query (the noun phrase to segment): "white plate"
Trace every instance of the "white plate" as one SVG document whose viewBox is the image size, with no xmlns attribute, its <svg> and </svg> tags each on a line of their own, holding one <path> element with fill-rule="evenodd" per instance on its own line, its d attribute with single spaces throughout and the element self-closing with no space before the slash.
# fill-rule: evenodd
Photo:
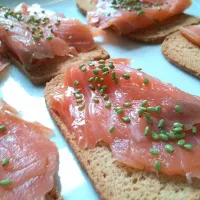
<svg viewBox="0 0 200 200">
<path fill-rule="evenodd" d="M 27 120 L 34 121 L 36 120 L 45 125 L 51 128 L 55 131 L 55 136 L 51 139 L 58 145 L 60 156 L 60 167 L 59 172 L 61 184 L 61 194 L 68 200 L 88 200 L 86 199 L 94 200 L 99 199 L 88 178 L 79 166 L 75 157 L 69 147 L 64 140 L 59 131 L 51 119 L 46 107 L 43 95 L 44 87 L 36 87 L 16 68 L 12 66 L 9 71 L 9 74 L 0 81 L 0 96 L 12 106 L 22 113 L 22 117 Z M 147 73 L 160 79 L 165 82 L 171 83 L 181 89 L 195 95 L 200 95 L 200 82 L 199 80 L 184 72 L 167 62 L 165 58 L 162 55 L 160 45 L 145 45 L 134 42 L 127 39 L 118 37 L 109 32 L 108 34 L 109 42 L 103 45 L 113 58 L 123 57 L 133 59 L 133 67 L 139 68 L 140 67 Z M 44 8 L 63 13 L 68 17 L 77 18 L 86 23 L 85 18 L 76 7 L 74 0 L 26 0 L 27 4 L 37 3 L 41 4 Z M 199 0 L 195 0 L 191 8 L 186 11 L 189 13 L 200 17 L 200 4 Z M 22 2 L 19 0 L 1 0 L 0 4 L 11 7 Z"/>
</svg>

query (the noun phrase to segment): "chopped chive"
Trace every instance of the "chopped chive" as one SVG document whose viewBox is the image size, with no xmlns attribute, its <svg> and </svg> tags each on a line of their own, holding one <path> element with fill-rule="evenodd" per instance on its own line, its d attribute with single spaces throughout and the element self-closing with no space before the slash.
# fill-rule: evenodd
<svg viewBox="0 0 200 200">
<path fill-rule="evenodd" d="M 5 179 L 0 181 L 0 186 L 8 186 L 12 184 L 10 183 L 12 183 L 10 179 Z"/>
<path fill-rule="evenodd" d="M 181 127 L 177 127 L 173 129 L 174 134 L 175 133 L 179 133 L 183 131 L 183 128 Z"/>
<path fill-rule="evenodd" d="M 109 71 L 107 71 L 105 72 L 102 73 L 103 76 L 109 74 Z"/>
<path fill-rule="evenodd" d="M 148 102 L 149 101 L 145 100 L 142 102 L 142 107 L 146 106 Z"/>
<path fill-rule="evenodd" d="M 176 121 L 173 125 L 174 128 L 178 128 L 179 127 L 183 128 L 185 126 L 181 123 L 177 122 Z"/>
<path fill-rule="evenodd" d="M 99 99 L 98 98 L 94 98 L 93 100 L 95 103 L 99 103 Z"/>
<path fill-rule="evenodd" d="M 131 121 L 129 117 L 122 117 L 123 122 L 127 123 L 131 123 L 129 122 Z"/>
<path fill-rule="evenodd" d="M 0 125 L 0 131 L 5 131 L 6 130 L 6 126 L 4 125 Z"/>
<path fill-rule="evenodd" d="M 166 131 L 165 130 L 161 130 L 160 133 L 161 134 L 166 134 Z"/>
<path fill-rule="evenodd" d="M 84 66 L 86 65 L 82 64 L 79 66 L 80 69 Z"/>
<path fill-rule="evenodd" d="M 122 108 L 120 107 L 115 107 L 114 109 L 117 114 L 120 114 L 124 112 Z"/>
<path fill-rule="evenodd" d="M 104 78 L 100 78 L 100 82 L 104 82 Z"/>
<path fill-rule="evenodd" d="M 93 66 L 94 66 L 94 61 L 89 61 L 88 64 L 90 67 Z"/>
<path fill-rule="evenodd" d="M 130 75 L 128 74 L 122 74 L 122 77 L 127 80 L 131 79 L 130 78 Z"/>
<path fill-rule="evenodd" d="M 139 10 L 137 13 L 137 15 L 144 15 L 146 13 L 142 10 Z"/>
<path fill-rule="evenodd" d="M 89 87 L 91 90 L 95 90 L 95 86 L 92 84 L 90 84 Z"/>
<path fill-rule="evenodd" d="M 158 128 L 163 129 L 164 127 L 165 120 L 163 119 L 161 119 L 158 124 Z"/>
<path fill-rule="evenodd" d="M 101 70 L 104 72 L 109 71 L 109 68 L 107 67 L 105 67 Z"/>
<path fill-rule="evenodd" d="M 147 126 L 145 128 L 144 135 L 147 136 L 149 134 L 150 128 L 151 127 Z"/>
<path fill-rule="evenodd" d="M 179 140 L 177 144 L 180 146 L 184 146 L 185 144 L 185 140 L 183 139 L 181 140 Z"/>
<path fill-rule="evenodd" d="M 2 166 L 6 166 L 9 162 L 9 160 L 10 159 L 6 158 L 2 160 Z"/>
<path fill-rule="evenodd" d="M 146 78 L 144 78 L 143 81 L 144 84 L 147 85 L 149 84 L 149 80 Z"/>
<path fill-rule="evenodd" d="M 80 87 L 79 89 L 75 90 L 74 94 L 75 93 L 80 93 L 81 91 Z"/>
<path fill-rule="evenodd" d="M 94 81 L 97 82 L 99 81 L 99 78 L 97 77 L 95 77 Z"/>
<path fill-rule="evenodd" d="M 41 39 L 40 38 L 40 36 L 38 35 L 33 35 L 32 37 L 37 40 Z"/>
<path fill-rule="evenodd" d="M 90 82 L 94 81 L 95 78 L 94 77 L 90 77 L 88 80 L 88 82 Z"/>
<path fill-rule="evenodd" d="M 85 105 L 83 104 L 81 105 L 79 105 L 78 108 L 79 110 L 83 110 L 85 107 Z"/>
<path fill-rule="evenodd" d="M 132 104 L 129 102 L 127 102 L 123 104 L 125 107 L 130 107 Z"/>
<path fill-rule="evenodd" d="M 109 95 L 107 94 L 104 95 L 104 100 L 109 100 Z"/>
<path fill-rule="evenodd" d="M 148 107 L 147 110 L 149 112 L 156 112 L 155 108 L 153 107 Z"/>
<path fill-rule="evenodd" d="M 82 103 L 83 101 L 83 99 L 78 99 L 77 98 L 76 103 Z"/>
<path fill-rule="evenodd" d="M 147 123 L 152 124 L 153 124 L 153 121 L 150 114 L 149 113 L 145 113 L 145 116 Z"/>
<path fill-rule="evenodd" d="M 182 109 L 180 105 L 177 104 L 175 107 L 175 111 L 178 113 L 182 113 Z"/>
<path fill-rule="evenodd" d="M 118 84 L 119 80 L 120 79 L 116 77 L 114 80 L 115 84 Z"/>
<path fill-rule="evenodd" d="M 79 81 L 75 80 L 73 84 L 76 86 L 79 85 Z"/>
<path fill-rule="evenodd" d="M 99 70 L 98 69 L 94 69 L 93 72 L 94 75 L 98 75 L 99 74 Z"/>
<path fill-rule="evenodd" d="M 81 68 L 81 71 L 84 72 L 86 71 L 86 68 L 84 64 Z"/>
<path fill-rule="evenodd" d="M 138 111 L 139 117 L 141 117 L 143 113 L 144 111 L 145 113 L 146 109 L 145 107 L 140 107 Z"/>
<path fill-rule="evenodd" d="M 111 75 L 112 76 L 112 80 L 114 80 L 116 77 L 116 73 L 113 71 Z"/>
<path fill-rule="evenodd" d="M 108 108 L 112 107 L 111 106 L 111 102 L 109 101 L 105 103 L 105 107 Z"/>
<path fill-rule="evenodd" d="M 178 133 L 174 134 L 174 139 L 181 139 L 185 137 L 185 133 L 183 131 L 182 133 Z"/>
<path fill-rule="evenodd" d="M 82 95 L 77 93 L 75 95 L 76 100 L 77 99 L 83 98 L 82 97 Z"/>
<path fill-rule="evenodd" d="M 161 162 L 158 160 L 157 159 L 154 163 L 154 169 L 157 171 L 155 172 L 160 172 L 161 168 Z"/>
<path fill-rule="evenodd" d="M 109 65 L 110 69 L 114 69 L 114 65 L 113 62 L 109 62 L 108 67 Z"/>
<path fill-rule="evenodd" d="M 153 155 L 158 155 L 159 154 L 159 150 L 155 148 L 150 148 L 149 152 Z"/>
<path fill-rule="evenodd" d="M 159 114 L 160 114 L 162 110 L 161 107 L 162 106 L 158 106 L 155 108 L 155 112 Z"/>
<path fill-rule="evenodd" d="M 159 138 L 163 141 L 168 141 L 169 138 L 168 135 L 164 134 L 159 134 Z"/>
<path fill-rule="evenodd" d="M 152 132 L 152 137 L 154 140 L 158 140 L 159 138 L 159 134 L 153 131 Z"/>
<path fill-rule="evenodd" d="M 59 20 L 58 19 L 55 23 L 55 25 L 59 25 L 61 21 Z"/>
<path fill-rule="evenodd" d="M 102 88 L 102 90 L 103 88 L 105 92 L 108 88 L 108 86 L 107 85 L 103 85 Z"/>
<path fill-rule="evenodd" d="M 51 36 L 49 36 L 45 39 L 48 40 L 52 40 L 54 38 Z"/>
<path fill-rule="evenodd" d="M 195 134 L 197 133 L 197 128 L 198 127 L 194 126 L 192 128 L 192 133 Z"/>
<path fill-rule="evenodd" d="M 194 147 L 190 144 L 184 144 L 183 147 L 188 150 L 192 150 L 193 148 Z"/>
<path fill-rule="evenodd" d="M 114 125 L 113 127 L 112 125 L 109 130 L 110 133 L 113 133 L 115 129 Z"/>
<path fill-rule="evenodd" d="M 104 88 L 100 89 L 100 95 L 102 96 L 104 92 L 104 89 L 102 89 Z"/>
<path fill-rule="evenodd" d="M 98 89 L 101 89 L 101 85 L 99 84 L 97 84 Z"/>
<path fill-rule="evenodd" d="M 141 71 L 142 69 L 143 68 L 138 68 L 135 70 Z"/>
<path fill-rule="evenodd" d="M 103 69 L 105 66 L 105 64 L 100 64 L 98 67 L 98 68 Z"/>
<path fill-rule="evenodd" d="M 106 61 L 102 59 L 98 61 L 100 64 L 104 64 L 105 62 Z"/>
<path fill-rule="evenodd" d="M 172 145 L 168 144 L 166 145 L 165 146 L 165 150 L 170 153 L 174 151 L 174 149 Z"/>
</svg>

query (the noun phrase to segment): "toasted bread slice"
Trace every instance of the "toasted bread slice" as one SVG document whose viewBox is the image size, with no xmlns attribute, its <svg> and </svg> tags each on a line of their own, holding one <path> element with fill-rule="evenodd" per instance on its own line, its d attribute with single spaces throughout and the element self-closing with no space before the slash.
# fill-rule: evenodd
<svg viewBox="0 0 200 200">
<path fill-rule="evenodd" d="M 70 133 L 66 126 L 62 121 L 58 115 L 51 109 L 51 96 L 54 95 L 57 90 L 63 84 L 64 78 L 64 74 L 60 74 L 49 82 L 46 86 L 45 91 L 45 98 L 47 106 L 54 120 L 59 127 L 63 135 L 69 144 L 76 155 L 81 165 L 90 178 L 96 190 L 99 194 L 101 199 L 108 200 L 175 200 L 196 200 L 200 199 L 200 181 L 196 179 L 193 183 L 193 185 L 189 185 L 184 177 L 170 177 L 162 175 L 157 176 L 156 174 L 137 170 L 120 163 L 113 158 L 110 149 L 104 144 L 99 144 L 96 148 L 92 149 L 80 149 L 73 133 Z"/>
<path fill-rule="evenodd" d="M 56 188 L 56 185 L 50 192 L 45 195 L 45 200 L 64 200 L 62 196 L 61 196 L 59 192 Z"/>
<path fill-rule="evenodd" d="M 164 55 L 169 61 L 183 70 L 197 77 L 198 78 L 200 78 L 200 47 L 192 43 L 188 40 L 187 40 L 179 31 L 167 37 L 164 41 L 162 45 L 162 51 Z"/>
<path fill-rule="evenodd" d="M 169 35 L 179 30 L 180 27 L 185 26 L 191 25 L 198 24 L 200 23 L 200 19 L 196 17 L 182 13 L 162 22 L 147 29 L 142 29 L 134 33 L 128 35 L 129 38 L 133 40 L 145 43 L 155 44 L 159 44 L 162 43 L 165 38 Z M 96 9 L 96 6 L 93 0 L 76 0 L 77 5 L 81 11 L 86 15 L 88 11 L 92 11 Z"/>
<path fill-rule="evenodd" d="M 22 64 L 13 54 L 9 53 L 8 54 L 12 62 L 13 63 L 23 72 L 24 72 L 27 77 L 31 80 L 33 84 L 37 85 L 46 83 L 46 82 L 51 80 L 52 78 L 61 73 L 70 65 L 78 60 L 86 61 L 89 60 L 96 60 L 109 58 L 109 54 L 101 47 L 97 45 L 97 48 L 91 51 L 84 53 L 80 53 L 76 56 L 72 57 L 55 57 L 54 59 L 50 59 L 44 66 L 40 66 L 31 70 L 27 70 Z"/>
</svg>

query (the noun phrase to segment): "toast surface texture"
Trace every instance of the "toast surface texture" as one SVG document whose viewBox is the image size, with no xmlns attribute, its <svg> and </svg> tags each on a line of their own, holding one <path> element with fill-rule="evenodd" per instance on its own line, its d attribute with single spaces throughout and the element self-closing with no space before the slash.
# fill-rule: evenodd
<svg viewBox="0 0 200 200">
<path fill-rule="evenodd" d="M 64 200 L 63 197 L 62 198 L 59 192 L 56 188 L 55 186 L 50 192 L 45 195 L 45 197 L 46 199 L 44 200 Z"/>
<path fill-rule="evenodd" d="M 12 62 L 13 63 L 31 80 L 33 84 L 38 85 L 43 84 L 50 80 L 54 77 L 61 73 L 70 65 L 79 60 L 83 61 L 96 60 L 109 58 L 109 54 L 101 47 L 97 45 L 97 48 L 91 51 L 84 53 L 79 53 L 77 56 L 73 57 L 55 57 L 54 59 L 50 59 L 48 63 L 42 66 L 27 71 L 19 61 L 19 60 L 15 58 L 12 54 L 8 54 Z"/>
<path fill-rule="evenodd" d="M 45 98 L 47 106 L 54 120 L 60 129 L 62 134 L 70 145 L 72 149 L 77 157 L 81 165 L 89 177 L 99 195 L 102 200 L 176 200 L 200 200 L 200 181 L 196 180 L 193 181 L 193 185 L 190 185 L 186 182 L 185 177 L 167 177 L 163 175 L 156 176 L 156 174 L 143 171 L 139 171 L 133 168 L 127 166 L 118 162 L 113 158 L 109 148 L 104 145 L 100 145 L 93 149 L 85 149 L 87 150 L 80 149 L 73 134 L 68 131 L 67 127 L 63 123 L 60 118 L 51 108 L 51 95 L 53 95 L 62 84 L 64 80 L 64 73 L 56 77 L 50 81 L 47 85 L 45 89 Z"/>
<path fill-rule="evenodd" d="M 183 36 L 180 32 L 176 32 L 166 38 L 162 45 L 162 51 L 165 57 L 173 64 L 177 66 L 181 69 L 197 77 L 198 78 L 200 78 L 200 47 L 192 43 Z"/>
<path fill-rule="evenodd" d="M 145 43 L 155 44 L 159 44 L 162 43 L 167 36 L 179 30 L 180 27 L 185 26 L 191 25 L 198 24 L 200 23 L 200 19 L 196 17 L 182 13 L 170 18 L 170 19 L 151 27 L 147 29 L 142 29 L 134 33 L 128 35 L 127 37 L 128 37 L 133 40 Z M 92 11 L 96 9 L 96 7 L 94 3 L 93 4 L 91 0 L 76 0 L 77 5 L 80 10 L 86 15 L 88 11 Z"/>
</svg>

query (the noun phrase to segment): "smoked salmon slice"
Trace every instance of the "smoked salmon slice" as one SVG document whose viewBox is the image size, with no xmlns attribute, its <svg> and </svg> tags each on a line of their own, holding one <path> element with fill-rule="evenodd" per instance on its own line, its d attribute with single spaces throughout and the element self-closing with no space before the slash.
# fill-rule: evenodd
<svg viewBox="0 0 200 200">
<path fill-rule="evenodd" d="M 129 34 L 134 32 L 140 29 L 147 28 L 157 23 L 161 22 L 174 16 L 181 13 L 191 5 L 191 0 L 161 0 L 157 1 L 153 0 L 144 0 L 146 1 L 140 0 L 127 1 L 121 0 L 97 0 L 96 3 L 96 11 L 89 12 L 87 16 L 88 24 L 95 27 L 102 28 L 100 29 L 112 28 L 120 34 Z"/>
<path fill-rule="evenodd" d="M 200 25 L 191 25 L 193 26 L 181 27 L 180 30 L 183 35 L 184 36 L 190 41 L 195 44 L 199 46 L 200 46 Z"/>
<path fill-rule="evenodd" d="M 0 195 L 0 199 L 5 200 L 20 200 L 35 199 L 43 197 L 53 188 L 54 184 L 54 176 L 58 170 L 58 150 L 55 144 L 48 139 L 48 137 L 51 132 L 51 130 L 43 126 L 38 123 L 33 123 L 27 122 L 17 117 L 17 111 L 1 100 L 0 103 Z"/>
<path fill-rule="evenodd" d="M 0 39 L 7 48 L 7 50 L 11 53 L 23 64 L 29 66 L 33 63 L 36 68 L 36 60 L 39 66 L 39 61 L 44 62 L 44 60 L 58 56 L 75 56 L 79 52 L 85 52 L 95 49 L 96 45 L 93 39 L 92 33 L 89 27 L 83 24 L 79 21 L 75 19 L 71 19 L 67 18 L 62 14 L 57 14 L 51 11 L 43 10 L 39 5 L 35 5 L 29 6 L 23 3 L 16 7 L 17 8 L 11 9 L 0 5 Z"/>
<path fill-rule="evenodd" d="M 66 125 L 72 134 L 75 134 L 78 143 L 81 148 L 94 148 L 98 143 L 102 141 L 109 145 L 113 155 L 117 160 L 135 168 L 158 172 L 162 172 L 169 175 L 185 175 L 188 177 L 200 177 L 200 162 L 198 156 L 200 152 L 200 116 L 200 97 L 190 95 L 169 84 L 162 83 L 161 81 L 146 74 L 130 67 L 130 60 L 122 59 L 114 59 L 105 61 L 103 60 L 81 64 L 80 66 L 73 66 L 67 69 L 63 84 L 51 98 L 53 111 L 59 116 Z"/>
</svg>

